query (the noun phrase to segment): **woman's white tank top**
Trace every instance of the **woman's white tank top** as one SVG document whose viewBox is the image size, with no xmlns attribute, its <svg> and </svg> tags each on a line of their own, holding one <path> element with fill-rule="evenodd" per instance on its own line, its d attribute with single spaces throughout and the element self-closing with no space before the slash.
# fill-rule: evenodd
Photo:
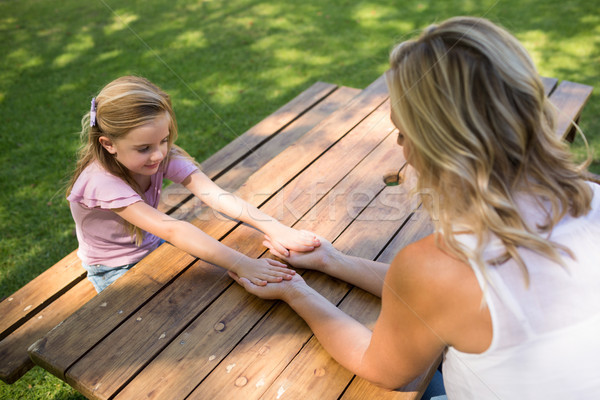
<svg viewBox="0 0 600 400">
<path fill-rule="evenodd" d="M 523 273 L 513 260 L 496 267 L 489 267 L 489 283 L 474 264 L 471 265 L 483 290 L 491 314 L 493 329 L 493 339 L 489 348 L 481 354 L 462 353 L 451 347 L 446 352 L 443 367 L 444 382 L 449 399 L 567 399 L 600 398 L 600 277 L 600 185 L 590 184 L 594 193 L 591 210 L 586 216 L 575 219 L 567 215 L 554 229 L 550 239 L 567 247 L 574 253 L 575 259 L 564 256 L 567 269 L 529 250 L 519 250 L 527 268 L 531 284 L 526 288 Z M 530 201 L 520 200 L 519 206 L 530 226 L 544 221 L 544 215 L 539 206 Z M 484 260 L 503 254 L 502 249 L 497 239 L 485 247 Z M 475 238 L 468 235 L 457 235 L 458 240 L 466 246 L 474 248 Z"/>
</svg>

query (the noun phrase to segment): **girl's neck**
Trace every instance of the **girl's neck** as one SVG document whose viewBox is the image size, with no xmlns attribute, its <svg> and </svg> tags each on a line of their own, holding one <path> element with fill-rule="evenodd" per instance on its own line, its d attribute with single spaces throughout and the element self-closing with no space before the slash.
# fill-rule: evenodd
<svg viewBox="0 0 600 400">
<path fill-rule="evenodd" d="M 144 193 L 150 188 L 151 182 L 151 176 L 147 175 L 133 174 L 131 175 L 138 184 L 143 193 Z"/>
</svg>

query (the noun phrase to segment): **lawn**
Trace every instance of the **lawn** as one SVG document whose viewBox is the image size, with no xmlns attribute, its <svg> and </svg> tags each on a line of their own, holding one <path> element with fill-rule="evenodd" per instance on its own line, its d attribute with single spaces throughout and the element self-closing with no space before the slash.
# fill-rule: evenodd
<svg viewBox="0 0 600 400">
<path fill-rule="evenodd" d="M 73 224 L 64 195 L 64 186 L 73 167 L 82 115 L 89 109 L 90 100 L 102 86 L 120 75 L 133 74 L 147 77 L 171 94 L 180 130 L 179 143 L 200 162 L 318 80 L 359 88 L 365 87 L 386 70 L 389 50 L 396 42 L 408 38 L 427 25 L 457 15 L 484 16 L 506 27 L 526 45 L 543 75 L 584 83 L 597 88 L 583 114 L 581 126 L 596 154 L 591 169 L 600 174 L 600 77 L 597 70 L 600 63 L 600 2 L 596 0 L 560 0 L 436 1 L 426 0 L 384 1 L 306 0 L 296 2 L 247 0 L 141 1 L 8 0 L 0 2 L 0 132 L 2 140 L 0 181 L 3 189 L 0 194 L 0 299 L 8 296 L 77 247 Z M 14 385 L 0 384 L 0 399 L 27 398 L 75 399 L 80 395 L 37 367 Z M 572 147 L 580 158 L 584 152 L 581 138 Z"/>
</svg>

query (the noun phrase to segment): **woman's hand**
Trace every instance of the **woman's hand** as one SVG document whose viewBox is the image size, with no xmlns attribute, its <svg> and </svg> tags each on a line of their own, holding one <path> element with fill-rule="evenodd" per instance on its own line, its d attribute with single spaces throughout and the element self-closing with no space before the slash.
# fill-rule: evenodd
<svg viewBox="0 0 600 400">
<path fill-rule="evenodd" d="M 277 257 L 298 268 L 318 270 L 324 272 L 330 265 L 339 253 L 333 246 L 331 243 L 324 238 L 318 236 L 311 232 L 303 231 L 308 233 L 311 236 L 316 237 L 320 245 L 312 251 L 306 252 L 290 251 L 287 255 L 282 253 L 268 236 L 266 236 L 263 245 L 269 249 L 271 253 Z"/>
<path fill-rule="evenodd" d="M 291 228 L 279 223 L 277 223 L 276 227 L 269 230 L 265 235 L 268 241 L 271 243 L 271 247 L 275 249 L 278 253 L 286 256 L 290 254 L 290 250 L 298 252 L 307 252 L 311 251 L 320 245 L 320 241 L 314 233 L 308 231 Z"/>
<path fill-rule="evenodd" d="M 310 290 L 301 276 L 298 274 L 293 275 L 290 280 L 286 280 L 279 283 L 268 283 L 265 285 L 256 285 L 246 278 L 240 277 L 232 271 L 229 271 L 229 276 L 250 293 L 264 299 L 273 300 L 283 300 L 287 302 L 292 298 L 300 296 L 301 294 Z"/>
<path fill-rule="evenodd" d="M 256 259 L 248 258 L 249 261 L 235 266 L 232 270 L 237 276 L 250 282 L 254 285 L 260 286 L 264 286 L 270 283 L 277 283 L 291 279 L 295 275 L 295 271 L 289 268 L 284 264 L 275 260 L 266 258 Z"/>
</svg>

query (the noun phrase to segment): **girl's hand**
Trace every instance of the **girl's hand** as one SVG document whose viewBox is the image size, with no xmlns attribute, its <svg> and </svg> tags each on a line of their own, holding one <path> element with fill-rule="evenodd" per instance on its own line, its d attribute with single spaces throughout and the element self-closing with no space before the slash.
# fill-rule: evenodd
<svg viewBox="0 0 600 400">
<path fill-rule="evenodd" d="M 266 240 L 262 243 L 265 247 L 269 248 L 270 252 L 277 257 L 285 261 L 295 267 L 306 269 L 318 270 L 324 272 L 333 262 L 338 252 L 329 241 L 310 232 L 307 232 L 311 235 L 313 235 L 319 240 L 320 246 L 312 251 L 308 252 L 289 251 L 287 255 L 279 251 L 275 244 L 271 241 L 269 237 L 265 236 Z"/>
<path fill-rule="evenodd" d="M 264 299 L 273 300 L 278 300 L 276 299 L 287 301 L 292 298 L 297 297 L 308 289 L 308 287 L 302 277 L 298 274 L 293 275 L 290 280 L 287 280 L 280 283 L 268 283 L 264 285 L 256 285 L 246 278 L 240 277 L 232 271 L 228 271 L 230 277 L 243 287 L 250 293 Z"/>
<path fill-rule="evenodd" d="M 256 259 L 249 258 L 250 262 L 238 265 L 235 271 L 236 275 L 247 280 L 255 285 L 264 286 L 268 283 L 278 283 L 284 280 L 291 280 L 295 274 L 294 270 L 290 269 L 284 264 L 275 260 L 266 258 Z"/>
<path fill-rule="evenodd" d="M 270 242 L 272 247 L 279 253 L 283 255 L 289 255 L 289 249 L 298 252 L 308 252 L 320 246 L 320 240 L 314 233 L 303 230 L 298 230 L 286 226 L 282 224 L 278 224 L 277 228 L 272 230 L 265 235 L 266 239 Z"/>
</svg>

